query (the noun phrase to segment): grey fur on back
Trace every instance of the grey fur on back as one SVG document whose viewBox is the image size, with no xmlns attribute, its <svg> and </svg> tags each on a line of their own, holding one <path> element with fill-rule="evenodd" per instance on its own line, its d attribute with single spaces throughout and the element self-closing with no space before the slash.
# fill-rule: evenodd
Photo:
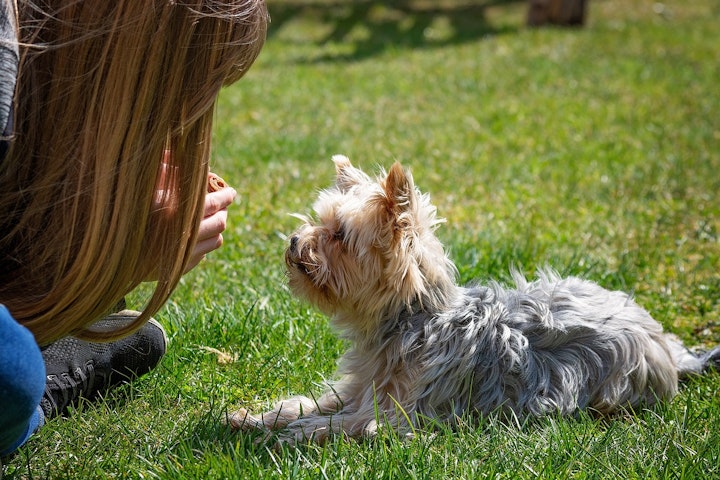
<svg viewBox="0 0 720 480">
<path fill-rule="evenodd" d="M 417 370 L 410 395 L 417 413 L 432 417 L 450 417 L 472 408 L 487 414 L 499 408 L 519 415 L 568 414 L 578 409 L 589 408 L 605 413 L 621 405 L 653 404 L 657 398 L 670 398 L 676 393 L 678 376 L 703 370 L 703 362 L 685 349 L 625 293 L 608 291 L 593 283 L 573 277 L 561 278 L 553 271 L 541 271 L 536 281 L 530 282 L 517 273 L 513 274 L 515 288 L 505 288 L 496 282 L 486 286 L 459 287 L 455 304 L 448 311 L 401 314 L 395 322 L 386 322 L 384 336 L 387 343 L 381 350 L 387 358 L 403 359 L 405 366 Z"/>
</svg>

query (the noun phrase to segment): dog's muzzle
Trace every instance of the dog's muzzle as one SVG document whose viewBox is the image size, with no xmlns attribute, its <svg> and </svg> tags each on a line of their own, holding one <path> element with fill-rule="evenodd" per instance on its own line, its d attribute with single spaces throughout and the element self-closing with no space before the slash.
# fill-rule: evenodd
<svg viewBox="0 0 720 480">
<path fill-rule="evenodd" d="M 292 254 L 296 254 L 297 248 L 297 246 L 299 242 L 299 236 L 297 235 L 293 235 L 290 240 L 290 245 L 289 250 Z"/>
<path fill-rule="evenodd" d="M 290 239 L 290 244 L 285 253 L 285 260 L 288 267 L 297 269 L 306 274 L 308 273 L 306 268 L 302 261 L 301 254 L 299 246 L 300 241 L 298 235 L 293 235 Z"/>
</svg>

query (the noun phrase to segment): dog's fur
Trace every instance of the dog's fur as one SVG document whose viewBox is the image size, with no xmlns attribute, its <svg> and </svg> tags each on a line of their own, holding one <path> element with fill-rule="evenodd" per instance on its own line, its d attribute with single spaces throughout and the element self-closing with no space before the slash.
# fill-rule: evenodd
<svg viewBox="0 0 720 480">
<path fill-rule="evenodd" d="M 310 439 L 321 443 L 333 432 L 355 437 L 374 434 L 381 422 L 399 430 L 409 430 L 425 418 L 448 422 L 468 412 L 484 414 L 498 413 L 518 417 L 572 413 L 585 408 L 603 414 L 671 398 L 677 393 L 679 377 L 701 372 L 720 357 L 720 347 L 698 357 L 689 351 L 625 293 L 608 291 L 593 283 L 573 277 L 561 278 L 552 270 L 541 271 L 532 283 L 514 271 L 514 288 L 499 285 L 459 287 L 455 282 L 456 269 L 433 232 L 440 221 L 428 197 L 417 190 L 410 174 L 397 163 L 375 181 L 351 165 L 345 156 L 334 156 L 338 176 L 334 187 L 321 192 L 315 206 L 317 220 L 308 219 L 292 236 L 286 255 L 291 289 L 327 313 L 353 345 L 341 360 L 342 378 L 319 398 L 296 397 L 280 402 L 274 410 L 257 418 L 242 409 L 230 416 L 231 426 L 244 429 L 281 430 L 280 438 L 292 442 Z"/>
</svg>

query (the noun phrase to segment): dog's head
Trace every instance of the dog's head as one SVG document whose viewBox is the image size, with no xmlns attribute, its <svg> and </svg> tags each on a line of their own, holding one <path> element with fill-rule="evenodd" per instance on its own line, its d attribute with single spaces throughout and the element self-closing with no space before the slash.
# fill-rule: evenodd
<svg viewBox="0 0 720 480">
<path fill-rule="evenodd" d="M 444 303 L 454 280 L 455 268 L 445 255 L 441 244 L 434 234 L 435 227 L 442 221 L 436 218 L 436 208 L 430 204 L 429 197 L 416 189 L 411 175 L 398 162 L 375 180 L 353 166 L 346 157 L 337 154 L 333 158 L 337 174 L 335 185 L 321 192 L 314 205 L 315 215 L 313 219 L 301 216 L 305 223 L 291 236 L 286 258 L 292 290 L 335 318 L 343 327 L 366 332 L 375 328 L 377 320 L 384 315 L 396 313 L 403 309 L 435 309 Z"/>
</svg>

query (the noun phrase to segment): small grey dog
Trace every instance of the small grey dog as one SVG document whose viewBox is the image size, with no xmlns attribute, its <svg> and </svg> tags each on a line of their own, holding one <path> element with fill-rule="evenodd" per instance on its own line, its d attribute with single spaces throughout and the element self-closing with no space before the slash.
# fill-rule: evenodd
<svg viewBox="0 0 720 480">
<path fill-rule="evenodd" d="M 495 282 L 487 286 L 457 286 L 456 270 L 433 231 L 440 222 L 428 196 L 417 191 L 410 174 L 397 163 L 375 181 L 351 165 L 345 156 L 334 156 L 338 177 L 333 188 L 322 191 L 315 205 L 316 221 L 303 216 L 305 222 L 292 236 L 286 255 L 291 290 L 326 312 L 352 345 L 340 363 L 341 379 L 319 398 L 296 397 L 280 402 L 274 410 L 257 417 L 242 409 L 229 416 L 231 426 L 241 429 L 280 430 L 280 441 L 325 441 L 329 435 L 340 433 L 353 437 L 373 435 L 381 424 L 406 432 L 426 419 L 450 421 L 467 413 L 502 414 L 519 418 L 549 414 L 570 414 L 584 408 L 603 414 L 672 398 L 678 391 L 678 378 L 699 373 L 720 360 L 720 346 L 701 356 L 689 351 L 625 293 L 611 291 L 576 277 L 562 278 L 551 270 L 541 271 L 532 282 L 513 272 L 514 288 L 506 288 Z"/>
</svg>

